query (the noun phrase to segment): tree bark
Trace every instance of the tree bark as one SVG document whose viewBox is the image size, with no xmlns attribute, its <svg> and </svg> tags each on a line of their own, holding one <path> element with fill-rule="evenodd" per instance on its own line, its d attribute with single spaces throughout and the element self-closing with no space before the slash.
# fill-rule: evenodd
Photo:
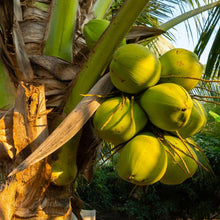
<svg viewBox="0 0 220 220">
<path fill-rule="evenodd" d="M 49 163 L 50 158 L 44 159 L 11 177 L 7 178 L 8 174 L 41 144 L 46 139 L 53 127 L 52 123 L 61 113 L 66 100 L 65 96 L 68 90 L 70 82 L 76 77 L 80 65 L 74 65 L 57 58 L 53 57 L 42 56 L 42 52 L 50 14 L 50 8 L 51 0 L 38 1 L 48 5 L 47 10 L 42 10 L 34 6 L 35 1 L 29 0 L 24 1 L 16 0 L 0 0 L 0 51 L 1 57 L 5 64 L 16 88 L 16 94 L 14 107 L 0 114 L 0 204 L 0 220 L 23 219 L 57 219 L 72 219 L 72 206 L 74 206 L 75 213 L 80 217 L 79 213 L 81 208 L 80 200 L 74 194 L 71 185 L 60 187 L 52 185 L 50 180 L 51 168 Z"/>
<path fill-rule="evenodd" d="M 70 186 L 60 188 L 50 185 L 50 166 L 47 162 L 47 159 L 41 161 L 31 166 L 8 179 L 6 178 L 9 172 L 14 168 L 32 152 L 45 140 L 48 135 L 47 118 L 47 113 L 45 101 L 44 86 L 40 85 L 28 85 L 20 84 L 17 90 L 15 107 L 12 113 L 11 109 L 6 113 L 11 114 L 13 118 L 13 125 L 11 129 L 9 122 L 9 129 L 13 130 L 13 135 L 8 136 L 13 142 L 14 149 L 16 152 L 14 159 L 10 159 L 6 162 L 1 164 L 4 174 L 4 182 L 1 186 L 0 199 L 0 215 L 2 220 L 21 219 L 54 219 L 59 216 L 60 219 L 71 219 L 71 209 L 70 198 L 72 193 Z M 7 119 L 7 114 L 0 120 Z"/>
</svg>

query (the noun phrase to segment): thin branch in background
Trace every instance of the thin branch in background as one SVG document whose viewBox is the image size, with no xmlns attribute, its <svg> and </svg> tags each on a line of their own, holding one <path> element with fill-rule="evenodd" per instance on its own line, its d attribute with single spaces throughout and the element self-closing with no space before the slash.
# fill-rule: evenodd
<svg viewBox="0 0 220 220">
<path fill-rule="evenodd" d="M 215 93 L 214 94 L 220 95 L 220 93 L 216 91 L 209 89 L 208 89 L 204 87 L 196 87 L 193 89 L 198 89 L 205 90 L 211 93 Z"/>
<path fill-rule="evenodd" d="M 100 158 L 95 161 L 94 160 L 94 165 L 98 163 L 99 161 L 103 160 L 101 164 L 99 164 L 99 165 L 95 170 L 99 169 L 101 166 L 111 158 L 112 158 L 112 156 L 116 154 L 123 146 L 124 145 L 119 145 L 115 146 L 115 147 L 111 149 L 100 157 Z M 112 154 L 105 159 L 103 158 L 107 155 L 110 154 Z"/>
<path fill-rule="evenodd" d="M 204 169 L 207 171 L 209 170 L 197 159 L 196 158 L 193 154 L 191 150 L 187 144 L 186 143 L 185 139 L 183 139 L 181 135 L 180 135 L 178 131 L 176 131 L 176 133 L 178 137 L 182 142 L 190 154 L 190 156 L 197 164 L 198 165 L 199 165 Z"/>
<path fill-rule="evenodd" d="M 165 76 L 161 76 L 161 78 L 184 78 L 197 80 L 205 82 L 210 82 L 215 83 L 213 82 L 220 83 L 220 80 L 212 80 L 197 78 L 193 77 L 183 76 L 169 75 L 163 75 Z"/>
<path fill-rule="evenodd" d="M 184 168 L 181 165 L 176 159 L 174 154 L 173 153 L 172 154 L 170 150 L 166 149 L 165 150 L 172 158 L 175 163 L 182 171 L 187 173 L 187 174 L 191 175 L 191 174 L 185 162 L 181 156 L 176 150 L 175 148 L 177 148 L 180 152 L 185 154 L 185 153 L 174 145 L 170 143 L 166 140 L 165 140 L 169 146 L 174 152 L 183 164 Z"/>
<path fill-rule="evenodd" d="M 149 185 L 146 185 L 145 192 L 146 194 L 149 188 Z"/>
<path fill-rule="evenodd" d="M 138 194 L 138 199 L 140 202 L 143 191 L 143 186 L 139 186 L 138 188 L 138 192 L 139 196 Z"/>
<path fill-rule="evenodd" d="M 137 187 L 139 185 L 135 185 L 132 189 L 130 193 L 129 194 L 129 199 L 131 197 L 134 192 L 134 191 Z"/>
<path fill-rule="evenodd" d="M 205 102 L 210 103 L 217 104 L 215 105 L 220 105 L 220 103 L 218 102 L 213 101 L 209 100 L 206 100 L 194 97 L 195 100 L 196 98 L 196 100 Z"/>
<path fill-rule="evenodd" d="M 191 97 L 195 97 L 204 98 L 209 98 L 216 99 L 220 99 L 220 96 L 209 96 L 199 95 L 193 94 L 195 95 L 191 95 Z"/>
<path fill-rule="evenodd" d="M 204 149 L 201 148 L 195 144 L 191 142 L 186 139 L 185 141 L 187 141 L 185 142 L 191 145 L 198 150 L 202 152 L 204 152 Z"/>
</svg>

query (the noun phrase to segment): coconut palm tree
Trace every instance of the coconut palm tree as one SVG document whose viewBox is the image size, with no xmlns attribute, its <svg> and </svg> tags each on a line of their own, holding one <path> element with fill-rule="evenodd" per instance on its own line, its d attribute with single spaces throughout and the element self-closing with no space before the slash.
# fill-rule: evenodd
<svg viewBox="0 0 220 220">
<path fill-rule="evenodd" d="M 89 181 L 91 180 L 94 161 L 100 149 L 100 139 L 96 137 L 91 126 L 90 118 L 103 100 L 100 96 L 106 96 L 113 88 L 108 75 L 108 65 L 115 50 L 125 36 L 128 42 L 152 43 L 156 36 L 163 34 L 177 23 L 187 18 L 189 14 L 169 22 L 161 23 L 159 17 L 169 10 L 169 5 L 163 1 L 133 0 L 122 1 L 102 0 L 68 0 L 64 1 L 54 0 L 0 0 L 0 43 L 1 65 L 1 95 L 7 90 L 6 98 L 1 100 L 2 107 L 0 120 L 1 130 L 0 138 L 1 180 L 0 205 L 0 219 L 4 220 L 19 219 L 71 219 L 72 210 L 80 220 L 80 211 L 82 203 L 74 192 L 74 182 L 80 173 Z M 110 18 L 111 23 L 94 48 L 90 52 L 85 43 L 83 32 L 84 25 L 92 18 Z M 219 1 L 192 11 L 190 17 L 204 11 L 219 6 Z"/>
</svg>

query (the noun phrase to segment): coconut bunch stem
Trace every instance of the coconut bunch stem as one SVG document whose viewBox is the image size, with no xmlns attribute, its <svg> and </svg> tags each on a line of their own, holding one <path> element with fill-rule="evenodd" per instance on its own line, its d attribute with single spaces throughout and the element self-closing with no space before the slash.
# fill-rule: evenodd
<svg viewBox="0 0 220 220">
<path fill-rule="evenodd" d="M 168 144 L 171 149 L 175 152 L 182 162 L 184 166 L 184 168 L 180 165 L 178 161 L 176 161 L 176 160 L 172 152 L 171 152 L 167 149 L 165 149 L 167 153 L 171 156 L 178 166 L 185 172 L 191 176 L 192 176 L 185 162 L 182 157 L 179 153 L 180 152 L 187 156 L 188 157 L 194 160 L 197 164 L 197 165 L 201 166 L 204 170 L 209 171 L 201 162 L 196 159 L 192 153 L 192 152 L 187 145 L 187 141 L 181 137 L 181 136 L 177 130 L 176 133 L 178 137 L 184 145 L 185 147 L 189 153 L 189 154 L 180 149 L 176 146 L 167 140 L 166 139 L 165 137 L 161 138 L 158 138 L 161 143 L 166 142 L 164 143 Z"/>
<path fill-rule="evenodd" d="M 170 142 L 165 139 L 164 139 L 165 141 L 174 152 L 175 152 L 182 162 L 184 166 L 184 169 L 180 164 L 177 160 L 176 160 L 174 155 L 167 149 L 165 149 L 168 154 L 169 152 L 169 154 L 180 168 L 185 172 L 191 176 L 191 174 L 188 168 L 188 167 L 182 157 L 179 153 L 178 151 L 179 151 L 187 156 L 189 156 L 190 158 L 190 156 L 174 145 L 170 143 Z"/>
<path fill-rule="evenodd" d="M 195 144 L 188 141 L 184 139 L 183 139 L 185 142 L 191 145 L 195 148 L 202 152 L 204 152 L 204 150 L 200 148 L 200 147 Z"/>
<path fill-rule="evenodd" d="M 123 108 L 125 102 L 124 95 L 122 100 L 123 101 L 118 104 L 118 105 L 108 118 L 101 128 L 102 131 L 105 127 L 111 120 L 117 111 L 118 109 Z"/>
<path fill-rule="evenodd" d="M 199 165 L 204 169 L 207 171 L 209 170 L 193 156 L 192 151 L 191 151 L 186 143 L 186 142 L 181 136 L 177 130 L 176 133 L 179 138 L 182 142 L 190 154 L 190 157 Z"/>
<path fill-rule="evenodd" d="M 214 176 L 215 176 L 215 174 L 212 168 L 209 163 L 209 162 L 204 153 L 204 150 L 200 148 L 197 144 L 192 141 L 186 139 L 186 141 L 184 138 L 184 141 L 192 146 L 197 149 L 200 154 L 200 156 L 202 156 L 203 163 L 207 164 L 206 165 L 205 167 L 201 162 L 200 165 L 204 170 L 205 170 L 209 172 Z"/>
<path fill-rule="evenodd" d="M 125 97 L 123 94 L 122 98 L 122 102 L 119 103 L 119 104 L 111 114 L 101 128 L 102 131 L 105 127 L 111 120 L 117 111 L 118 110 L 121 108 L 123 108 L 125 103 Z M 131 119 L 130 130 L 132 127 L 132 123 L 134 120 L 133 113 L 134 97 L 135 96 L 131 96 L 131 100 L 130 104 L 131 102 L 130 111 Z"/>
</svg>

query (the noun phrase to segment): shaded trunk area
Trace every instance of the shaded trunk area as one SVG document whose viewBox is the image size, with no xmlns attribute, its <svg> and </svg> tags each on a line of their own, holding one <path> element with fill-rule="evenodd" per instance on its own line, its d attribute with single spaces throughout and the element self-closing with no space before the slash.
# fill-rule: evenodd
<svg viewBox="0 0 220 220">
<path fill-rule="evenodd" d="M 63 219 L 71 219 L 71 210 L 70 199 L 71 191 L 70 187 L 57 188 L 57 187 L 50 185 L 50 166 L 45 159 L 41 161 L 10 178 L 6 179 L 8 173 L 22 161 L 42 143 L 48 135 L 47 120 L 47 112 L 45 103 L 44 86 L 37 86 L 20 84 L 17 89 L 16 100 L 15 107 L 7 111 L 1 119 L 1 126 L 7 134 L 8 143 L 12 142 L 12 149 L 14 146 L 16 152 L 12 159 L 7 157 L 8 160 L 1 164 L 4 174 L 3 184 L 1 185 L 0 200 L 0 213 L 1 219 L 39 219 L 54 219 L 51 217 L 63 216 Z"/>
<path fill-rule="evenodd" d="M 4 220 L 19 219 L 72 219 L 72 211 L 76 215 L 78 219 L 82 219 L 80 213 L 82 202 L 75 194 L 74 184 L 68 184 L 64 186 L 57 186 L 51 183 L 51 159 L 56 158 L 58 151 L 51 156 L 29 167 L 23 171 L 9 178 L 7 177 L 9 173 L 39 146 L 48 136 L 65 116 L 62 112 L 71 89 L 74 85 L 79 71 L 89 52 L 84 42 L 83 44 L 80 31 L 76 33 L 73 51 L 73 64 L 56 57 L 43 55 L 43 50 L 46 39 L 52 7 L 53 1 L 49 0 L 0 0 L 0 60 L 5 66 L 16 91 L 15 102 L 11 104 L 11 108 L 7 109 L 1 109 L 0 116 L 0 219 Z M 86 179 L 91 179 L 93 161 L 97 154 L 97 139 L 93 131 L 89 122 L 85 127 L 80 144 L 82 146 L 77 157 L 82 159 L 77 161 L 78 171 L 86 170 L 85 175 Z M 81 29 L 81 27 L 86 20 L 87 14 L 91 17 L 90 9 L 94 1 L 89 1 L 85 4 L 82 0 L 78 10 L 77 29 Z"/>
<path fill-rule="evenodd" d="M 75 72 L 70 68 L 71 64 L 56 58 L 48 58 L 42 59 L 42 50 L 50 13 L 51 1 L 36 1 L 0 0 L 0 47 L 1 59 L 4 63 L 13 82 L 16 90 L 15 102 L 10 109 L 1 111 L 0 126 L 0 150 L 1 154 L 0 159 L 0 177 L 1 181 L 0 194 L 0 219 L 4 220 L 19 219 L 58 219 L 71 219 L 72 208 L 71 207 L 71 197 L 74 197 L 71 186 L 59 187 L 50 184 L 51 168 L 49 162 L 49 158 L 39 162 L 12 177 L 7 178 L 8 174 L 22 161 L 40 145 L 48 137 L 51 122 L 62 110 L 64 97 L 70 82 L 75 76 Z M 61 69 L 66 73 L 66 77 L 61 77 Z M 42 2 L 45 7 L 38 7 Z"/>
</svg>

